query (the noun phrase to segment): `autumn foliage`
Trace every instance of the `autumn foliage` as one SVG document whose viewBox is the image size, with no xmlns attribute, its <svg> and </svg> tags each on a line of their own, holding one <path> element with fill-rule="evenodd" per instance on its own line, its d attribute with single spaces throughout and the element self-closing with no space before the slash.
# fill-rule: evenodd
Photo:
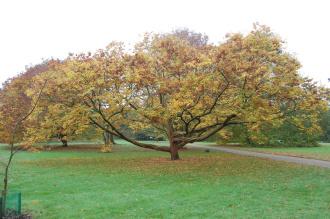
<svg viewBox="0 0 330 219">
<path fill-rule="evenodd" d="M 301 77 L 298 73 L 300 65 L 296 58 L 284 50 L 282 40 L 265 26 L 256 26 L 248 35 L 229 34 L 224 42 L 217 45 L 208 43 L 206 36 L 184 30 L 166 34 L 147 34 L 143 40 L 136 45 L 133 51 L 126 51 L 122 43 L 112 43 L 105 49 L 93 53 L 70 55 L 67 59 L 49 64 L 47 70 L 33 77 L 33 86 L 29 86 L 25 93 L 28 97 L 30 92 L 39 90 L 46 78 L 48 82 L 38 106 L 30 120 L 30 126 L 24 130 L 25 141 L 35 142 L 47 138 L 60 127 L 67 133 L 75 134 L 81 132 L 92 125 L 141 147 L 170 153 L 172 160 L 179 159 L 178 151 L 189 143 L 204 140 L 217 133 L 226 133 L 227 127 L 244 124 L 249 130 L 258 131 L 261 126 L 269 125 L 273 127 L 280 126 L 284 121 L 288 121 L 300 129 L 310 133 L 320 132 L 319 121 L 319 114 L 327 109 L 325 91 L 308 79 Z M 139 142 L 126 134 L 123 130 L 124 126 L 136 131 L 152 130 L 158 135 L 165 136 L 169 142 L 168 147 Z M 5 90 L 10 85 L 5 85 L 2 92 L 9 93 Z"/>
</svg>

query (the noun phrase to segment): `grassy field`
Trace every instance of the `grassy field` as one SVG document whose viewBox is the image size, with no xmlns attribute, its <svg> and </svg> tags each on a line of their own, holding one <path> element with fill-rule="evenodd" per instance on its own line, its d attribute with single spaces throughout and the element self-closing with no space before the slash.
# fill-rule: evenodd
<svg viewBox="0 0 330 219">
<path fill-rule="evenodd" d="M 236 146 L 232 148 L 246 150 L 269 153 L 273 154 L 286 155 L 299 157 L 310 158 L 318 159 L 323 160 L 329 160 L 330 162 L 330 143 L 320 143 L 320 147 L 236 147 Z"/>
<path fill-rule="evenodd" d="M 169 155 L 165 153 L 141 150 L 128 144 L 115 146 L 113 153 L 101 153 L 91 147 L 84 149 L 63 149 L 39 152 L 20 152 L 15 159 L 10 182 L 11 190 L 20 190 L 23 195 L 23 209 L 31 212 L 37 218 L 53 219 L 96 218 L 235 218 L 330 218 L 330 170 L 248 157 L 243 157 L 215 152 L 207 153 L 200 151 L 181 151 L 181 161 L 169 161 Z M 1 157 L 6 157 L 7 151 L 0 150 Z"/>
</svg>

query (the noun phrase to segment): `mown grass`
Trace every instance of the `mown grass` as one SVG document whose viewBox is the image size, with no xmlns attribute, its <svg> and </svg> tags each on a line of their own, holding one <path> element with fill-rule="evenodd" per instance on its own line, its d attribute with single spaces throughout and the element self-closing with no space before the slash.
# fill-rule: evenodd
<svg viewBox="0 0 330 219">
<path fill-rule="evenodd" d="M 33 152 L 22 152 L 18 154 L 14 162 L 10 183 L 11 190 L 21 190 L 23 195 L 23 209 L 31 211 L 35 218 L 57 219 L 62 218 L 151 218 L 330 218 L 330 173 L 329 169 L 309 167 L 286 163 L 214 152 L 208 153 L 190 150 L 181 152 L 182 160 L 173 162 L 168 159 L 169 155 L 165 153 L 141 150 L 127 144 L 116 146 L 113 153 L 101 153 L 96 150 L 84 150 L 76 151 L 72 150 Z M 0 154 L 4 158 L 7 152 L 1 149 Z"/>
<path fill-rule="evenodd" d="M 316 147 L 236 147 L 236 146 L 232 148 L 247 150 L 274 154 L 285 155 L 294 156 L 298 157 L 311 158 L 323 160 L 329 160 L 330 162 L 330 143 L 320 143 L 320 146 Z"/>
</svg>

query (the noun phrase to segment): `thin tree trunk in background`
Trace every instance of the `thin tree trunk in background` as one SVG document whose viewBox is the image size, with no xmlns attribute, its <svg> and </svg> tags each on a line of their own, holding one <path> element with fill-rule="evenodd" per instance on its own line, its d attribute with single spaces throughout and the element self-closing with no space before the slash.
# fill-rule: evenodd
<svg viewBox="0 0 330 219">
<path fill-rule="evenodd" d="M 104 131 L 103 134 L 104 144 L 107 145 L 111 145 L 115 144 L 113 133 L 112 135 L 110 132 Z"/>
<path fill-rule="evenodd" d="M 4 182 L 3 187 L 2 193 L 1 208 L 1 217 L 6 216 L 6 211 L 7 199 L 8 187 L 9 169 L 13 158 L 15 153 L 14 146 L 14 145 L 12 142 L 10 145 L 10 155 L 7 163 L 5 169 L 3 181 Z"/>
<path fill-rule="evenodd" d="M 60 133 L 58 135 L 58 139 L 62 142 L 62 146 L 64 147 L 68 147 L 68 143 L 66 135 L 64 135 Z"/>
<path fill-rule="evenodd" d="M 101 149 L 102 152 L 111 152 L 112 150 L 113 140 L 113 136 L 110 132 L 106 131 L 103 132 L 104 145 Z"/>
<path fill-rule="evenodd" d="M 62 141 L 62 146 L 64 147 L 68 147 L 68 141 L 64 138 L 60 139 L 61 143 Z"/>
<path fill-rule="evenodd" d="M 105 146 L 109 146 L 112 142 L 111 141 L 111 134 L 109 132 L 105 131 L 103 132 L 104 144 Z"/>
<path fill-rule="evenodd" d="M 116 144 L 114 140 L 114 138 L 113 134 L 109 133 L 110 135 L 110 139 L 109 139 L 111 144 L 114 144 L 112 145 Z"/>
</svg>

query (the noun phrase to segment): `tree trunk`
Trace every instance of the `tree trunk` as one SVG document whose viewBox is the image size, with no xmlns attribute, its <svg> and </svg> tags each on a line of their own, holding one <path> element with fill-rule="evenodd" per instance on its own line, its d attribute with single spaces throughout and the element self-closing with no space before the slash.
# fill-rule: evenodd
<svg viewBox="0 0 330 219">
<path fill-rule="evenodd" d="M 3 189 L 1 195 L 2 193 L 1 202 L 1 218 L 5 216 L 6 216 L 7 201 L 8 185 L 8 178 L 9 170 L 12 159 L 14 155 L 13 153 L 13 149 L 14 145 L 12 143 L 11 148 L 11 153 L 7 164 L 6 165 L 4 176 L 3 183 L 4 181 Z"/>
<path fill-rule="evenodd" d="M 109 146 L 110 145 L 115 144 L 113 136 L 111 133 L 104 131 L 103 135 L 104 141 L 105 146 Z"/>
<path fill-rule="evenodd" d="M 180 159 L 178 151 L 180 149 L 177 147 L 177 143 L 174 139 L 174 132 L 172 122 L 170 119 L 168 122 L 168 139 L 170 143 L 170 151 L 169 151 L 171 155 L 171 159 L 172 161 L 174 160 L 178 160 Z"/>
<path fill-rule="evenodd" d="M 61 141 L 62 142 L 62 146 L 64 147 L 68 147 L 67 135 L 65 133 L 64 135 L 62 131 L 58 131 L 60 132 L 57 134 L 57 136 L 60 142 Z"/>
<path fill-rule="evenodd" d="M 178 151 L 179 151 L 178 147 L 174 145 L 171 145 L 170 148 L 171 160 L 178 160 L 180 159 Z"/>
<path fill-rule="evenodd" d="M 115 144 L 114 137 L 110 132 L 110 139 L 109 139 L 111 144 L 115 145 L 113 144 Z"/>
<path fill-rule="evenodd" d="M 68 147 L 68 143 L 67 139 L 65 135 L 60 134 L 59 136 L 59 140 L 62 142 L 62 146 L 64 147 Z"/>
<path fill-rule="evenodd" d="M 62 143 L 63 148 L 64 147 L 68 147 L 68 143 L 66 139 L 65 138 L 61 138 L 60 140 Z"/>
<path fill-rule="evenodd" d="M 101 147 L 101 152 L 107 153 L 112 151 L 112 147 L 114 142 L 113 139 L 113 135 L 110 133 L 106 131 L 103 132 L 104 146 Z"/>
</svg>

